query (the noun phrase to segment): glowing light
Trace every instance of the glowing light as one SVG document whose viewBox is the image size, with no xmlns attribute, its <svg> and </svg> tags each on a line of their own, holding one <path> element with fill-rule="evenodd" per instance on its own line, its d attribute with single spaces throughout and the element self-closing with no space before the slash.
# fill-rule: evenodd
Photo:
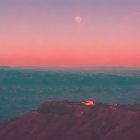
<svg viewBox="0 0 140 140">
<path fill-rule="evenodd" d="M 83 102 L 80 102 L 83 104 L 88 106 L 92 105 L 96 105 L 97 104 L 93 101 L 87 101 Z"/>
</svg>

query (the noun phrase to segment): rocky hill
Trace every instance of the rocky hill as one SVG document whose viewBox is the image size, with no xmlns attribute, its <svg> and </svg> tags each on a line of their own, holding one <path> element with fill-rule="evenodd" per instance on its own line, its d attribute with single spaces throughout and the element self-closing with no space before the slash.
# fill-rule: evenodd
<svg viewBox="0 0 140 140">
<path fill-rule="evenodd" d="M 33 110 L 29 112 L 29 113 L 14 119 L 6 123 L 0 125 L 0 140 L 140 140 L 140 105 L 116 105 L 118 104 L 112 105 L 108 105 L 100 103 L 96 103 L 96 105 L 92 106 L 86 106 L 78 102 L 58 102 L 52 101 L 50 102 L 46 102 L 40 105 L 37 110 Z"/>
</svg>

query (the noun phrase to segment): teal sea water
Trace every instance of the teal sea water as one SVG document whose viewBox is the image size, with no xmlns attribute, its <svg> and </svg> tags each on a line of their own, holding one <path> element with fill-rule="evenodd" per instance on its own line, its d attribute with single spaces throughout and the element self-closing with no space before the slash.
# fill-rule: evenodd
<svg viewBox="0 0 140 140">
<path fill-rule="evenodd" d="M 140 77 L 137 75 L 130 75 L 106 73 L 88 73 L 78 72 L 74 73 L 66 72 L 49 71 L 15 70 L 1 69 L 0 72 L 0 122 L 5 122 L 15 117 L 26 113 L 29 111 L 37 108 L 39 104 L 43 103 L 45 101 L 49 101 L 53 100 L 60 101 L 66 100 L 73 101 L 79 101 L 92 100 L 109 104 L 115 103 L 128 104 L 140 104 Z"/>
</svg>

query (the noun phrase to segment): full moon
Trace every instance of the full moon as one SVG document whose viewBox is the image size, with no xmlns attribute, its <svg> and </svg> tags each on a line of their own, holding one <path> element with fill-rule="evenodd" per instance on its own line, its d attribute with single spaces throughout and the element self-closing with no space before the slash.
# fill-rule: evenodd
<svg viewBox="0 0 140 140">
<path fill-rule="evenodd" d="M 76 16 L 75 18 L 75 22 L 80 23 L 82 22 L 82 18 L 80 16 Z"/>
</svg>

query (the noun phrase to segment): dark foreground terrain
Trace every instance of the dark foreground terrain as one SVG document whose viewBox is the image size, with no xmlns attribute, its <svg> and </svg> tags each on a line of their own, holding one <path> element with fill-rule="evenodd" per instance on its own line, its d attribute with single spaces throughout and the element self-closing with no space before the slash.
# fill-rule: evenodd
<svg viewBox="0 0 140 140">
<path fill-rule="evenodd" d="M 140 105 L 107 105 L 98 103 L 94 106 L 86 106 L 78 102 L 56 102 L 52 101 L 50 102 L 46 102 L 40 105 L 37 110 L 34 110 L 29 113 L 17 118 L 13 119 L 7 123 L 0 124 L 0 140 L 140 140 Z"/>
</svg>

